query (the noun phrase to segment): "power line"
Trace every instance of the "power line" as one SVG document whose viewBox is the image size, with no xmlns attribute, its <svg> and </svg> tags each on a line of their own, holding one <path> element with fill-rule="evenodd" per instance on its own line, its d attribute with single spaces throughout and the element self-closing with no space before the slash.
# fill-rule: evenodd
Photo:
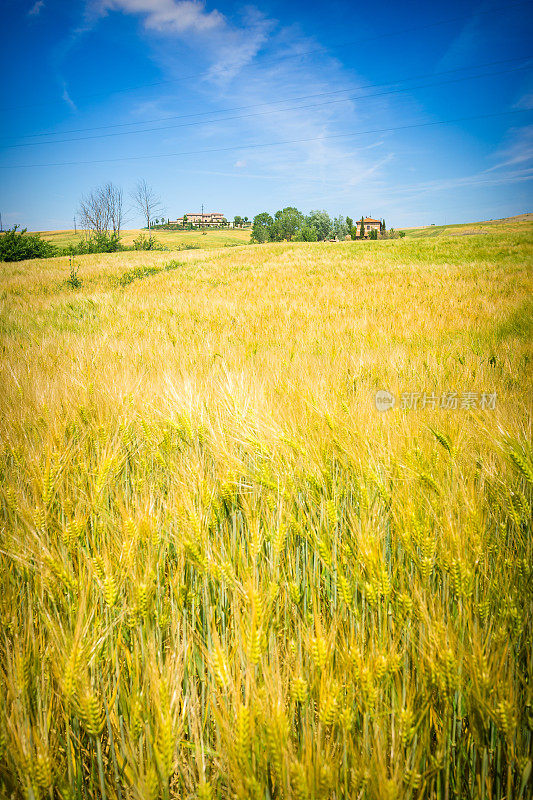
<svg viewBox="0 0 533 800">
<path fill-rule="evenodd" d="M 516 110 L 505 111 L 446 120 L 422 123 L 415 123 L 402 126 L 351 132 L 326 136 L 305 138 L 275 142 L 232 146 L 221 148 L 212 148 L 201 150 L 184 151 L 172 153 L 144 155 L 81 161 L 57 162 L 34 164 L 0 165 L 1 169 L 18 169 L 86 165 L 141 160 L 216 153 L 239 150 L 252 149 L 318 141 L 380 133 L 385 133 L 418 128 L 500 117 L 500 116 L 527 113 L 532 109 L 514 109 Z"/>
<path fill-rule="evenodd" d="M 140 130 L 118 132 L 40 142 L 28 142 L 9 145 L 4 145 L 5 149 L 52 144 L 59 144 L 130 135 L 173 130 L 179 128 L 220 123 L 285 112 L 299 110 L 306 110 L 323 106 L 349 102 L 359 99 L 365 99 L 415 90 L 450 84 L 486 77 L 493 77 L 498 75 L 516 72 L 528 68 L 528 64 L 513 69 L 462 77 L 415 86 L 393 89 L 372 94 L 351 96 L 346 98 L 325 101 L 318 103 L 289 107 L 285 108 L 223 118 L 219 120 L 205 120 L 151 128 Z"/>
<path fill-rule="evenodd" d="M 282 100 L 216 110 L 161 117 L 148 120 L 125 123 L 119 123 L 76 129 L 69 129 L 64 131 L 33 134 L 26 134 L 21 138 L 32 138 L 63 135 L 71 133 L 81 133 L 137 125 L 145 125 L 172 120 L 226 113 L 237 111 L 268 107 L 277 104 L 317 98 L 351 92 L 354 88 L 347 88 L 289 98 Z M 409 81 L 449 74 L 519 61 L 530 59 L 533 54 L 527 54 L 522 56 L 465 66 L 438 72 L 424 73 L 402 78 L 397 80 L 365 85 L 357 88 L 361 90 L 404 83 Z M 466 76 L 464 80 L 481 76 Z M 281 111 L 290 109 L 273 109 L 272 112 Z"/>
<path fill-rule="evenodd" d="M 115 94 L 127 93 L 141 89 L 183 82 L 205 76 L 222 73 L 231 72 L 234 67 L 226 67 L 215 71 L 211 68 L 207 70 L 197 72 L 178 78 L 137 85 L 109 91 L 89 94 L 80 96 L 78 100 L 90 99 Z M 465 15 L 426 24 L 380 34 L 371 37 L 329 45 L 327 50 L 333 50 L 371 42 L 386 38 L 390 38 L 458 22 L 464 23 Z M 266 56 L 264 60 L 276 62 L 302 58 L 318 54 L 327 54 L 326 48 L 316 48 L 312 50 L 278 56 Z M 496 7 L 489 10 L 472 12 L 467 19 L 476 17 L 506 12 L 516 7 L 530 4 L 529 0 L 519 0 L 519 1 Z M 4 110 L 10 112 L 49 105 L 49 102 L 44 102 L 9 108 Z"/>
</svg>

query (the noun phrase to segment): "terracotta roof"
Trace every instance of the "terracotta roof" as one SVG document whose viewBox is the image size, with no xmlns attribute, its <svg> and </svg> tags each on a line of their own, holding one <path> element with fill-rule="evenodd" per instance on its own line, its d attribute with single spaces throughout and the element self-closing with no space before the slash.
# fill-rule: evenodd
<svg viewBox="0 0 533 800">
<path fill-rule="evenodd" d="M 376 223 L 381 224 L 380 221 L 372 218 L 364 218 L 364 222 L 367 223 Z"/>
</svg>

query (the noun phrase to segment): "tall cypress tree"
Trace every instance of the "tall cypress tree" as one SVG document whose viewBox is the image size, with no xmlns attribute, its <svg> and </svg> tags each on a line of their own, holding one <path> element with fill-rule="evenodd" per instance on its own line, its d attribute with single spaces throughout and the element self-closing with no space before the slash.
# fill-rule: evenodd
<svg viewBox="0 0 533 800">
<path fill-rule="evenodd" d="M 360 238 L 364 238 L 364 219 L 362 216 L 360 223 Z"/>
</svg>

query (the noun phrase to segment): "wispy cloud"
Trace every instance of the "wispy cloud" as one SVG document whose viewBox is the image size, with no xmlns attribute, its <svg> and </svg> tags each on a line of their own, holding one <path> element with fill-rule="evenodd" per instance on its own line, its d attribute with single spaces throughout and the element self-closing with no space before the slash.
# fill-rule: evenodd
<svg viewBox="0 0 533 800">
<path fill-rule="evenodd" d="M 252 63 L 255 58 L 266 44 L 277 25 L 277 21 L 267 18 L 264 14 L 254 7 L 247 7 L 244 11 L 240 24 L 224 25 L 211 40 L 213 62 L 206 79 L 220 86 L 228 85 L 245 67 Z"/>
<path fill-rule="evenodd" d="M 491 172 L 514 166 L 525 166 L 527 163 L 533 165 L 533 125 L 527 125 L 519 128 L 512 128 L 508 131 L 506 144 L 501 148 L 495 152 L 496 163 L 485 171 Z"/>
<path fill-rule="evenodd" d="M 533 109 L 533 91 L 523 95 L 519 99 L 515 104 L 514 108 L 521 108 L 529 110 Z"/>
<path fill-rule="evenodd" d="M 98 0 L 91 5 L 95 11 L 103 14 L 108 11 L 117 10 L 126 13 L 143 15 L 145 28 L 162 33 L 173 33 L 201 32 L 210 31 L 224 25 L 225 21 L 224 15 L 217 10 L 207 11 L 205 7 L 205 3 L 194 0 Z"/>
<path fill-rule="evenodd" d="M 474 56 L 479 48 L 482 38 L 479 18 L 472 17 L 461 27 L 459 31 L 452 40 L 446 51 L 440 59 L 436 66 L 436 71 L 451 69 L 468 62 Z"/>
<path fill-rule="evenodd" d="M 486 171 L 479 172 L 471 175 L 418 183 L 406 186 L 394 187 L 387 189 L 387 195 L 400 195 L 404 201 L 414 197 L 420 197 L 421 195 L 454 190 L 481 185 L 492 186 L 525 182 L 533 179 L 533 167 L 513 170 L 501 174 L 488 177 Z"/>
<path fill-rule="evenodd" d="M 117 12 L 139 16 L 146 32 L 152 39 L 152 52 L 166 78 L 180 80 L 183 73 L 183 58 L 176 58 L 176 42 L 185 43 L 206 66 L 200 70 L 193 87 L 211 104 L 226 103 L 230 106 L 253 106 L 259 102 L 277 104 L 281 98 L 302 95 L 302 87 L 312 86 L 315 93 L 335 91 L 341 86 L 355 89 L 355 76 L 347 74 L 339 62 L 321 50 L 320 42 L 312 37 L 305 36 L 297 26 L 284 26 L 255 7 L 248 6 L 230 19 L 217 9 L 207 10 L 204 3 L 187 0 L 90 0 L 87 6 L 87 16 L 92 18 Z M 211 143 L 300 140 L 286 146 L 237 152 L 234 169 L 242 173 L 244 168 L 257 175 L 277 178 L 294 198 L 304 203 L 310 176 L 315 184 L 322 180 L 325 186 L 338 185 L 339 194 L 354 192 L 354 187 L 376 179 L 393 156 L 382 139 L 361 143 L 321 140 L 369 121 L 368 113 L 354 102 L 338 105 L 309 108 L 290 108 L 282 113 L 273 113 L 234 121 L 222 120 L 195 128 L 195 137 L 207 146 Z M 312 60 L 297 57 L 300 52 L 315 52 Z M 181 144 L 181 138 L 166 138 L 166 144 Z"/>
<path fill-rule="evenodd" d="M 62 98 L 73 111 L 77 111 L 77 107 L 73 100 L 71 98 L 65 83 L 63 81 L 63 87 Z"/>
<path fill-rule="evenodd" d="M 32 17 L 38 16 L 45 5 L 45 0 L 37 0 L 31 8 L 27 11 L 27 16 Z"/>
<path fill-rule="evenodd" d="M 524 109 L 528 110 L 533 109 L 533 76 L 530 71 L 529 74 L 525 76 L 524 84 L 521 88 L 518 98 L 512 108 L 520 109 Z"/>
</svg>

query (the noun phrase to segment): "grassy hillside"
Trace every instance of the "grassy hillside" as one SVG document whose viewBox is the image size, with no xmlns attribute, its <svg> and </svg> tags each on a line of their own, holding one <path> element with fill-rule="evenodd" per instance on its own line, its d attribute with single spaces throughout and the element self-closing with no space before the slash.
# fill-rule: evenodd
<svg viewBox="0 0 533 800">
<path fill-rule="evenodd" d="M 209 230 L 205 232 L 199 231 L 178 231 L 154 230 L 153 234 L 160 243 L 171 249 L 178 249 L 187 245 L 192 245 L 206 249 L 238 244 L 249 243 L 251 234 L 251 229 L 229 229 L 227 230 Z M 82 241 L 85 237 L 85 232 L 79 232 L 75 234 L 73 230 L 61 230 L 59 231 L 45 231 L 40 233 L 44 239 L 62 247 Z M 132 229 L 122 231 L 122 242 L 126 245 L 131 245 L 134 239 L 143 234 L 147 237 L 148 231 L 144 229 Z"/>
<path fill-rule="evenodd" d="M 532 796 L 532 541 L 533 461 L 531 452 L 533 235 L 528 221 L 517 230 L 491 229 L 490 234 L 334 244 L 277 244 L 179 253 L 125 253 L 79 257 L 81 290 L 66 285 L 68 258 L 5 265 L 2 271 L 0 570 L 1 577 L 0 794 L 5 797 L 298 799 L 523 798 Z M 378 388 L 395 393 L 395 408 L 380 413 L 373 402 Z"/>
<path fill-rule="evenodd" d="M 406 233 L 409 237 L 421 238 L 439 236 L 460 236 L 514 233 L 519 233 L 533 224 L 533 213 L 529 213 L 503 219 L 486 221 L 474 223 L 464 223 L 442 226 L 433 225 L 420 228 L 415 228 L 405 229 Z"/>
</svg>

